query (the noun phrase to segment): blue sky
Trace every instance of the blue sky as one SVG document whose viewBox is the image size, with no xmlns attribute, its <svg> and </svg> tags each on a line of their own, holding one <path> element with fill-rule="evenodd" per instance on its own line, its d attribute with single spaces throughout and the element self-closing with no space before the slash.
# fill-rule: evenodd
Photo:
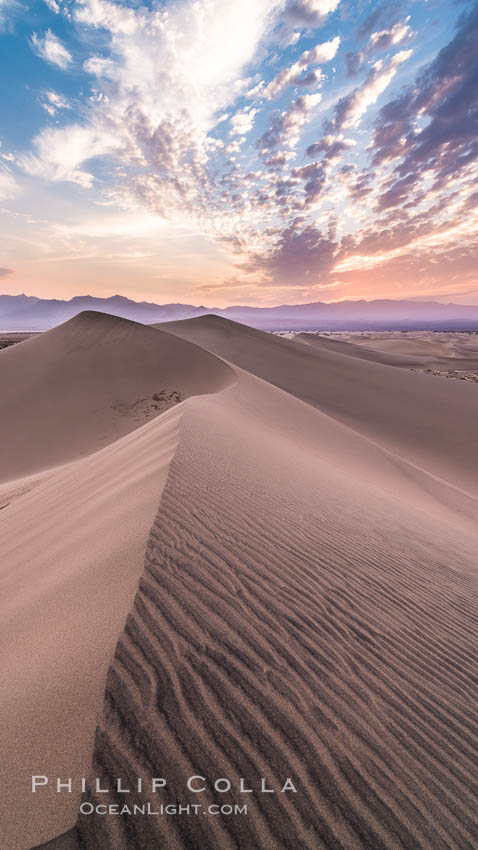
<svg viewBox="0 0 478 850">
<path fill-rule="evenodd" d="M 478 4 L 452 0 L 380 2 L 334 0 L 193 0 L 142 4 L 89 0 L 83 2 L 0 0 L 0 112 L 1 291 L 63 297 L 86 293 L 223 305 L 244 302 L 264 304 L 366 297 L 433 297 L 470 303 L 478 302 L 476 186 L 478 152 L 476 126 Z"/>
</svg>

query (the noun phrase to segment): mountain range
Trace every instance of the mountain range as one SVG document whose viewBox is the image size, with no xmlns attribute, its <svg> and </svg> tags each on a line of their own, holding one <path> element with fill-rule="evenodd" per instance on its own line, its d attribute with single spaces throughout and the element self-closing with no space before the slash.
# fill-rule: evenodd
<svg viewBox="0 0 478 850">
<path fill-rule="evenodd" d="M 447 304 L 431 301 L 389 300 L 391 299 L 346 301 L 330 303 L 314 302 L 305 304 L 259 307 L 244 305 L 232 306 L 222 309 L 178 303 L 158 304 L 147 302 L 137 302 L 119 295 L 103 298 L 89 296 L 76 296 L 69 300 L 45 299 L 22 295 L 0 295 L 0 331 L 45 331 L 86 310 L 102 312 L 146 324 L 173 321 L 209 314 L 218 315 L 263 330 L 304 330 L 429 329 L 478 330 L 478 306 Z"/>
</svg>

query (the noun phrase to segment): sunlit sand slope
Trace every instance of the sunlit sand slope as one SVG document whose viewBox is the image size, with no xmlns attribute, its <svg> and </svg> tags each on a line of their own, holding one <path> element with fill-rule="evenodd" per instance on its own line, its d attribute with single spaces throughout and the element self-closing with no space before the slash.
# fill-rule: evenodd
<svg viewBox="0 0 478 850">
<path fill-rule="evenodd" d="M 154 848 L 211 850 L 299 848 L 345 850 L 438 850 L 473 847 L 478 839 L 476 746 L 478 741 L 477 681 L 477 532 L 429 493 L 426 473 L 414 478 L 388 453 L 335 420 L 261 380 L 238 371 L 238 386 L 185 403 L 180 438 L 148 546 L 145 572 L 108 674 L 104 712 L 97 731 L 92 773 L 111 785 L 118 775 L 133 783 L 136 777 L 167 777 L 169 787 L 160 794 L 128 795 L 128 803 L 232 803 L 249 804 L 248 816 L 80 817 L 78 828 L 81 848 Z M 224 794 L 187 794 L 187 776 L 229 777 L 234 790 Z M 279 793 L 287 776 L 293 778 L 297 794 Z M 259 794 L 262 776 L 276 793 Z M 240 776 L 255 793 L 239 794 Z M 84 799 L 105 803 L 92 787 Z M 111 793 L 108 802 L 124 803 L 124 796 Z"/>
</svg>

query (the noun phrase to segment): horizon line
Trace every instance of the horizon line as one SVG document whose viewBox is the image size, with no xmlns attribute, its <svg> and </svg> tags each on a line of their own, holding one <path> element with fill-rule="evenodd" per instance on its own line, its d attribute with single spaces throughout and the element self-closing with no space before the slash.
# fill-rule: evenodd
<svg viewBox="0 0 478 850">
<path fill-rule="evenodd" d="M 263 304 L 238 303 L 230 304 L 224 307 L 210 306 L 203 304 L 196 305 L 181 301 L 170 301 L 159 303 L 154 301 L 138 300 L 118 292 L 108 296 L 94 295 L 87 293 L 74 295 L 69 298 L 60 298 L 34 295 L 30 295 L 24 292 L 18 293 L 0 292 L 0 297 L 8 297 L 17 298 L 22 297 L 35 299 L 39 301 L 56 301 L 62 303 L 71 303 L 74 299 L 88 298 L 107 301 L 117 298 L 125 299 L 135 304 L 145 304 L 160 307 L 179 305 L 180 306 L 187 306 L 210 311 L 222 311 L 234 308 L 263 309 L 272 309 L 282 307 L 298 307 L 316 304 L 332 305 L 350 302 L 355 304 L 360 302 L 367 303 L 382 302 L 427 304 L 426 303 L 440 304 L 444 306 L 469 307 L 478 307 L 478 303 L 461 304 L 453 301 L 438 301 L 439 295 L 427 297 L 421 296 L 405 298 L 386 298 L 344 297 L 331 301 L 322 300 L 291 303 Z"/>
</svg>

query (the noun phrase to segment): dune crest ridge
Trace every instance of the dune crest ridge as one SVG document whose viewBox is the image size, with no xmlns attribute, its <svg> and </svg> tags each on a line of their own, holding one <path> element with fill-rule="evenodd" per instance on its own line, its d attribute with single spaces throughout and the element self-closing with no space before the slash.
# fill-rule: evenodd
<svg viewBox="0 0 478 850">
<path fill-rule="evenodd" d="M 184 402 L 180 402 L 140 426 L 130 422 L 127 433 L 101 449 L 104 420 L 93 419 L 81 436 L 83 457 L 40 472 L 45 442 L 34 443 L 35 417 L 26 422 L 20 439 L 32 438 L 29 445 L 13 439 L 2 471 L 27 467 L 28 475 L 3 482 L 0 518 L 1 651 L 3 663 L 0 709 L 2 740 L 0 819 L 2 826 L 2 846 L 25 850 L 73 826 L 77 815 L 78 795 L 31 794 L 31 774 L 85 776 L 91 761 L 94 731 L 103 698 L 106 672 L 143 569 L 146 543 L 179 438 Z M 134 393 L 133 377 L 140 376 L 144 345 L 151 348 L 149 380 L 153 388 L 179 382 L 184 393 L 218 391 L 235 379 L 232 370 L 215 357 L 187 343 L 171 346 L 169 336 L 124 320 L 88 313 L 45 335 L 41 345 L 18 343 L 19 357 L 0 360 L 0 384 L 22 367 L 27 387 L 33 385 L 32 374 L 48 392 L 46 403 L 52 430 L 42 432 L 56 458 L 78 453 L 79 442 L 70 447 L 67 425 L 72 414 L 70 387 L 74 379 L 89 413 L 95 403 L 106 415 L 112 394 Z M 21 418 L 26 390 L 20 385 L 18 404 L 12 403 L 11 422 Z M 113 370 L 117 353 L 121 353 L 113 387 L 103 384 Z M 89 366 L 79 368 L 83 355 Z M 55 363 L 55 345 L 61 362 Z"/>
</svg>

